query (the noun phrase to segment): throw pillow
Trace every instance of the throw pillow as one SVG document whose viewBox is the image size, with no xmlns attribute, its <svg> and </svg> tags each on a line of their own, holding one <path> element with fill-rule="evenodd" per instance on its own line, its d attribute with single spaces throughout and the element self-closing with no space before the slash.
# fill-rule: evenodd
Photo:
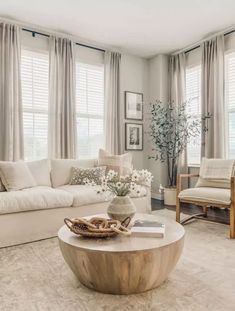
<svg viewBox="0 0 235 311">
<path fill-rule="evenodd" d="M 202 187 L 223 188 L 230 188 L 230 179 L 234 174 L 234 160 L 215 159 L 211 159 L 203 158 L 201 164 L 200 168 L 199 177 L 195 187 Z"/>
<path fill-rule="evenodd" d="M 13 162 L 9 162 L 1 161 L 0 164 L 0 177 L 7 191 L 14 191 L 19 190 L 36 186 L 36 183 L 28 167 L 25 162 L 21 161 Z"/>
<path fill-rule="evenodd" d="M 27 165 L 30 171 L 36 182 L 37 186 L 46 186 L 51 187 L 50 171 L 50 167 L 49 160 L 47 159 L 44 159 L 36 161 L 28 162 L 27 161 Z"/>
<path fill-rule="evenodd" d="M 132 161 L 132 156 L 130 153 L 126 153 L 121 155 L 113 155 L 102 149 L 99 150 L 99 154 L 98 165 L 101 166 L 106 166 L 106 171 L 113 170 L 117 172 L 118 174 L 122 176 L 127 175 L 131 173 L 133 168 Z"/>
<path fill-rule="evenodd" d="M 88 168 L 93 167 L 95 166 L 96 162 L 96 160 L 92 159 L 85 160 L 65 159 L 52 159 L 51 162 L 51 176 L 52 186 L 56 188 L 64 185 L 69 184 L 71 176 L 71 171 L 72 167 Z"/>
<path fill-rule="evenodd" d="M 84 185 L 86 180 L 88 180 L 91 182 L 95 182 L 95 184 L 100 185 L 101 183 L 101 178 L 105 176 L 105 173 L 106 167 L 105 167 L 85 168 L 85 169 L 82 168 L 72 167 L 72 172 L 71 176 L 70 185 Z"/>
</svg>

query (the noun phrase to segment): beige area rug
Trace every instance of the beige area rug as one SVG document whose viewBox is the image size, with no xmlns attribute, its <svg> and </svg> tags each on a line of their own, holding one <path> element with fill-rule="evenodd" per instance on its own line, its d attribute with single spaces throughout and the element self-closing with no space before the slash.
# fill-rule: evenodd
<svg viewBox="0 0 235 311">
<path fill-rule="evenodd" d="M 62 258 L 56 237 L 51 239 L 20 246 L 2 249 L 0 251 L 0 311 L 7 311 L 81 311 L 85 310 L 104 311 L 148 310 L 155 311 L 181 311 L 186 310 L 205 311 L 224 311 L 235 310 L 235 240 L 228 239 L 229 226 L 199 220 L 185 226 L 186 236 L 184 252 L 175 270 L 167 281 L 161 287 L 142 294 L 126 296 L 105 295 L 87 289 L 78 282 Z M 174 212 L 166 210 L 161 210 L 153 213 L 174 217 Z"/>
</svg>

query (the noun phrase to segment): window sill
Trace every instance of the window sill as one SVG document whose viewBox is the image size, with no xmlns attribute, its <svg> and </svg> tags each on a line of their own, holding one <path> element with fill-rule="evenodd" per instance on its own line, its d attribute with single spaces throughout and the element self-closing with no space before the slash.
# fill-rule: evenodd
<svg viewBox="0 0 235 311">
<path fill-rule="evenodd" d="M 190 164 L 189 163 L 188 168 L 200 168 L 200 164 Z"/>
</svg>

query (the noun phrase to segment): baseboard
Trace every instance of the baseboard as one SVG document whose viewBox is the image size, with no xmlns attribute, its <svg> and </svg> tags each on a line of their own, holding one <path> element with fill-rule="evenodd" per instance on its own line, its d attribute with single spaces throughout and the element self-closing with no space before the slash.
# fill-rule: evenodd
<svg viewBox="0 0 235 311">
<path fill-rule="evenodd" d="M 163 194 L 151 192 L 151 198 L 159 200 L 163 200 L 164 198 L 163 199 Z"/>
</svg>

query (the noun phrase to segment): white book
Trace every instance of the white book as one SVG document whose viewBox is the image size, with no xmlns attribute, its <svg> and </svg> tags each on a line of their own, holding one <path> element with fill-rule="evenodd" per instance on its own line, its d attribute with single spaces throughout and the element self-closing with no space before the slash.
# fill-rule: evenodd
<svg viewBox="0 0 235 311">
<path fill-rule="evenodd" d="M 164 237 L 165 231 L 165 225 L 156 221 L 138 220 L 136 220 L 132 228 L 131 227 L 131 232 L 132 236 L 143 237 Z"/>
</svg>

